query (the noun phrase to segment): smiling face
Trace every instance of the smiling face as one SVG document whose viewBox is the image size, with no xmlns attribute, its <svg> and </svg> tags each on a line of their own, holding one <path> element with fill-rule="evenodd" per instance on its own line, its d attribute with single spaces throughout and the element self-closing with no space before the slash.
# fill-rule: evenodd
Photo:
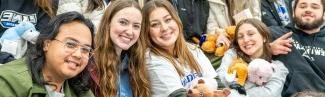
<svg viewBox="0 0 325 97">
<path fill-rule="evenodd" d="M 110 37 L 113 42 L 116 50 L 118 54 L 119 53 L 123 50 L 127 50 L 136 42 L 139 37 L 141 27 L 142 17 L 140 10 L 133 7 L 128 7 L 119 11 L 113 16 L 110 27 Z"/>
<path fill-rule="evenodd" d="M 88 62 L 89 56 L 83 54 L 83 50 L 79 48 L 91 48 L 92 43 L 92 39 L 90 30 L 86 25 L 79 22 L 74 21 L 74 22 L 64 24 L 60 26 L 59 31 L 57 35 L 54 40 L 46 40 L 44 43 L 44 47 L 43 49 L 45 53 L 46 59 L 46 61 L 44 67 L 42 71 L 60 78 L 65 80 L 73 77 L 80 73 L 86 66 Z M 72 51 L 67 48 L 67 43 L 76 43 L 79 45 L 77 50 Z"/>
<path fill-rule="evenodd" d="M 297 26 L 302 29 L 305 30 L 311 30 L 319 28 L 322 25 L 324 17 L 323 5 L 321 4 L 321 0 L 300 0 L 297 2 L 296 9 L 295 7 L 293 18 L 294 16 L 294 22 L 296 22 Z"/>
<path fill-rule="evenodd" d="M 153 44 L 160 46 L 160 48 L 162 48 L 170 52 L 172 52 L 175 46 L 176 41 L 178 36 L 179 36 L 179 28 L 176 22 L 172 17 L 168 11 L 164 8 L 163 7 L 159 7 L 155 9 L 149 14 L 149 19 L 150 27 L 149 31 L 150 31 L 149 35 L 151 40 L 155 43 Z"/>
<path fill-rule="evenodd" d="M 238 43 L 239 46 L 241 50 L 251 58 L 259 58 L 263 53 L 263 42 L 265 42 L 265 40 L 256 28 L 250 24 L 244 23 L 246 24 L 241 25 L 238 29 L 238 33 L 236 37 L 237 37 Z"/>
</svg>

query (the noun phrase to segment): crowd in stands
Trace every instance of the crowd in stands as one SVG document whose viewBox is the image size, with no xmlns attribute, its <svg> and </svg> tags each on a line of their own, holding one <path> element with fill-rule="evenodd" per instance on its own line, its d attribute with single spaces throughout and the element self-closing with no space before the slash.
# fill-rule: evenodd
<svg viewBox="0 0 325 97">
<path fill-rule="evenodd" d="M 0 87 L 0 97 L 202 97 L 220 95 L 220 91 L 228 97 L 325 97 L 325 31 L 324 27 L 325 13 L 325 0 L 22 0 L 0 0 Z M 251 68 L 254 60 L 263 60 L 271 65 L 267 72 L 268 67 Z M 203 49 L 203 45 L 208 47 L 210 51 Z"/>
</svg>

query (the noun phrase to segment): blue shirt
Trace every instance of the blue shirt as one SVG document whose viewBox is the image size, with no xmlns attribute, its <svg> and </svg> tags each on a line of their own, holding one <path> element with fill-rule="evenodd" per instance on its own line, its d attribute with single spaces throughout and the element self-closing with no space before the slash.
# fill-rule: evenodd
<svg viewBox="0 0 325 97">
<path fill-rule="evenodd" d="M 118 97 L 130 97 L 134 96 L 132 94 L 132 90 L 129 83 L 128 65 L 128 57 L 126 54 L 123 58 L 122 62 L 121 63 L 120 73 L 119 76 L 119 81 L 118 85 L 119 83 Z"/>
</svg>

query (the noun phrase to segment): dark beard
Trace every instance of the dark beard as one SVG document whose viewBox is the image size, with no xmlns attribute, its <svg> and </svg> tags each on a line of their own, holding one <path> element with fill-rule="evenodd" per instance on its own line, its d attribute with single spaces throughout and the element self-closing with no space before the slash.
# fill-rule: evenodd
<svg viewBox="0 0 325 97">
<path fill-rule="evenodd" d="M 306 22 L 303 22 L 301 18 L 294 17 L 294 19 L 293 20 L 297 27 L 298 27 L 303 30 L 311 30 L 321 27 L 321 26 L 323 23 L 323 19 L 321 18 L 317 19 L 314 21 L 310 23 Z"/>
</svg>

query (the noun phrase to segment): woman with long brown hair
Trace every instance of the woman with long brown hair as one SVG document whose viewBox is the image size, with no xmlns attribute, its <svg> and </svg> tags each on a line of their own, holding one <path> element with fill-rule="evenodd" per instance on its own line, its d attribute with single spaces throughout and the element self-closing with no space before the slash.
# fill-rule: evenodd
<svg viewBox="0 0 325 97">
<path fill-rule="evenodd" d="M 94 55 L 97 68 L 96 68 L 98 80 L 96 80 L 99 90 L 99 95 L 103 97 L 127 97 L 146 97 L 150 96 L 150 87 L 149 82 L 147 78 L 147 73 L 145 68 L 144 49 L 138 39 L 140 35 L 142 20 L 141 9 L 136 1 L 132 0 L 117 0 L 112 2 L 106 10 L 99 26 L 98 31 L 95 38 L 95 50 Z"/>
<path fill-rule="evenodd" d="M 250 97 L 281 97 L 281 93 L 286 79 L 287 74 L 289 73 L 288 70 L 281 61 L 272 59 L 272 55 L 271 48 L 269 44 L 271 41 L 271 33 L 267 27 L 264 23 L 254 18 L 251 18 L 240 21 L 237 25 L 235 32 L 235 37 L 233 43 L 233 49 L 228 50 L 223 57 L 222 62 L 219 68 L 217 69 L 218 75 L 224 85 L 228 87 L 234 84 L 234 80 L 230 80 L 227 78 L 232 78 L 227 73 L 229 67 L 233 62 L 233 58 L 240 58 L 247 63 L 249 63 L 255 59 L 263 59 L 275 65 L 274 67 L 274 71 L 271 78 L 265 82 L 263 81 L 263 85 L 258 85 L 252 82 L 248 81 L 245 82 L 243 87 L 245 88 L 246 94 Z M 258 79 L 263 80 L 265 79 Z"/>
<path fill-rule="evenodd" d="M 174 96 L 179 94 L 187 96 L 185 89 L 188 89 L 194 79 L 200 77 L 210 78 L 214 78 L 216 74 L 210 62 L 200 49 L 196 46 L 193 45 L 186 42 L 183 33 L 183 27 L 179 17 L 178 16 L 176 11 L 168 0 L 151 0 L 144 5 L 143 10 L 143 15 L 144 19 L 143 26 L 143 33 L 140 39 L 143 45 L 145 45 L 146 51 L 146 55 L 147 68 L 152 89 L 151 92 L 153 97 L 161 97 Z"/>
</svg>

